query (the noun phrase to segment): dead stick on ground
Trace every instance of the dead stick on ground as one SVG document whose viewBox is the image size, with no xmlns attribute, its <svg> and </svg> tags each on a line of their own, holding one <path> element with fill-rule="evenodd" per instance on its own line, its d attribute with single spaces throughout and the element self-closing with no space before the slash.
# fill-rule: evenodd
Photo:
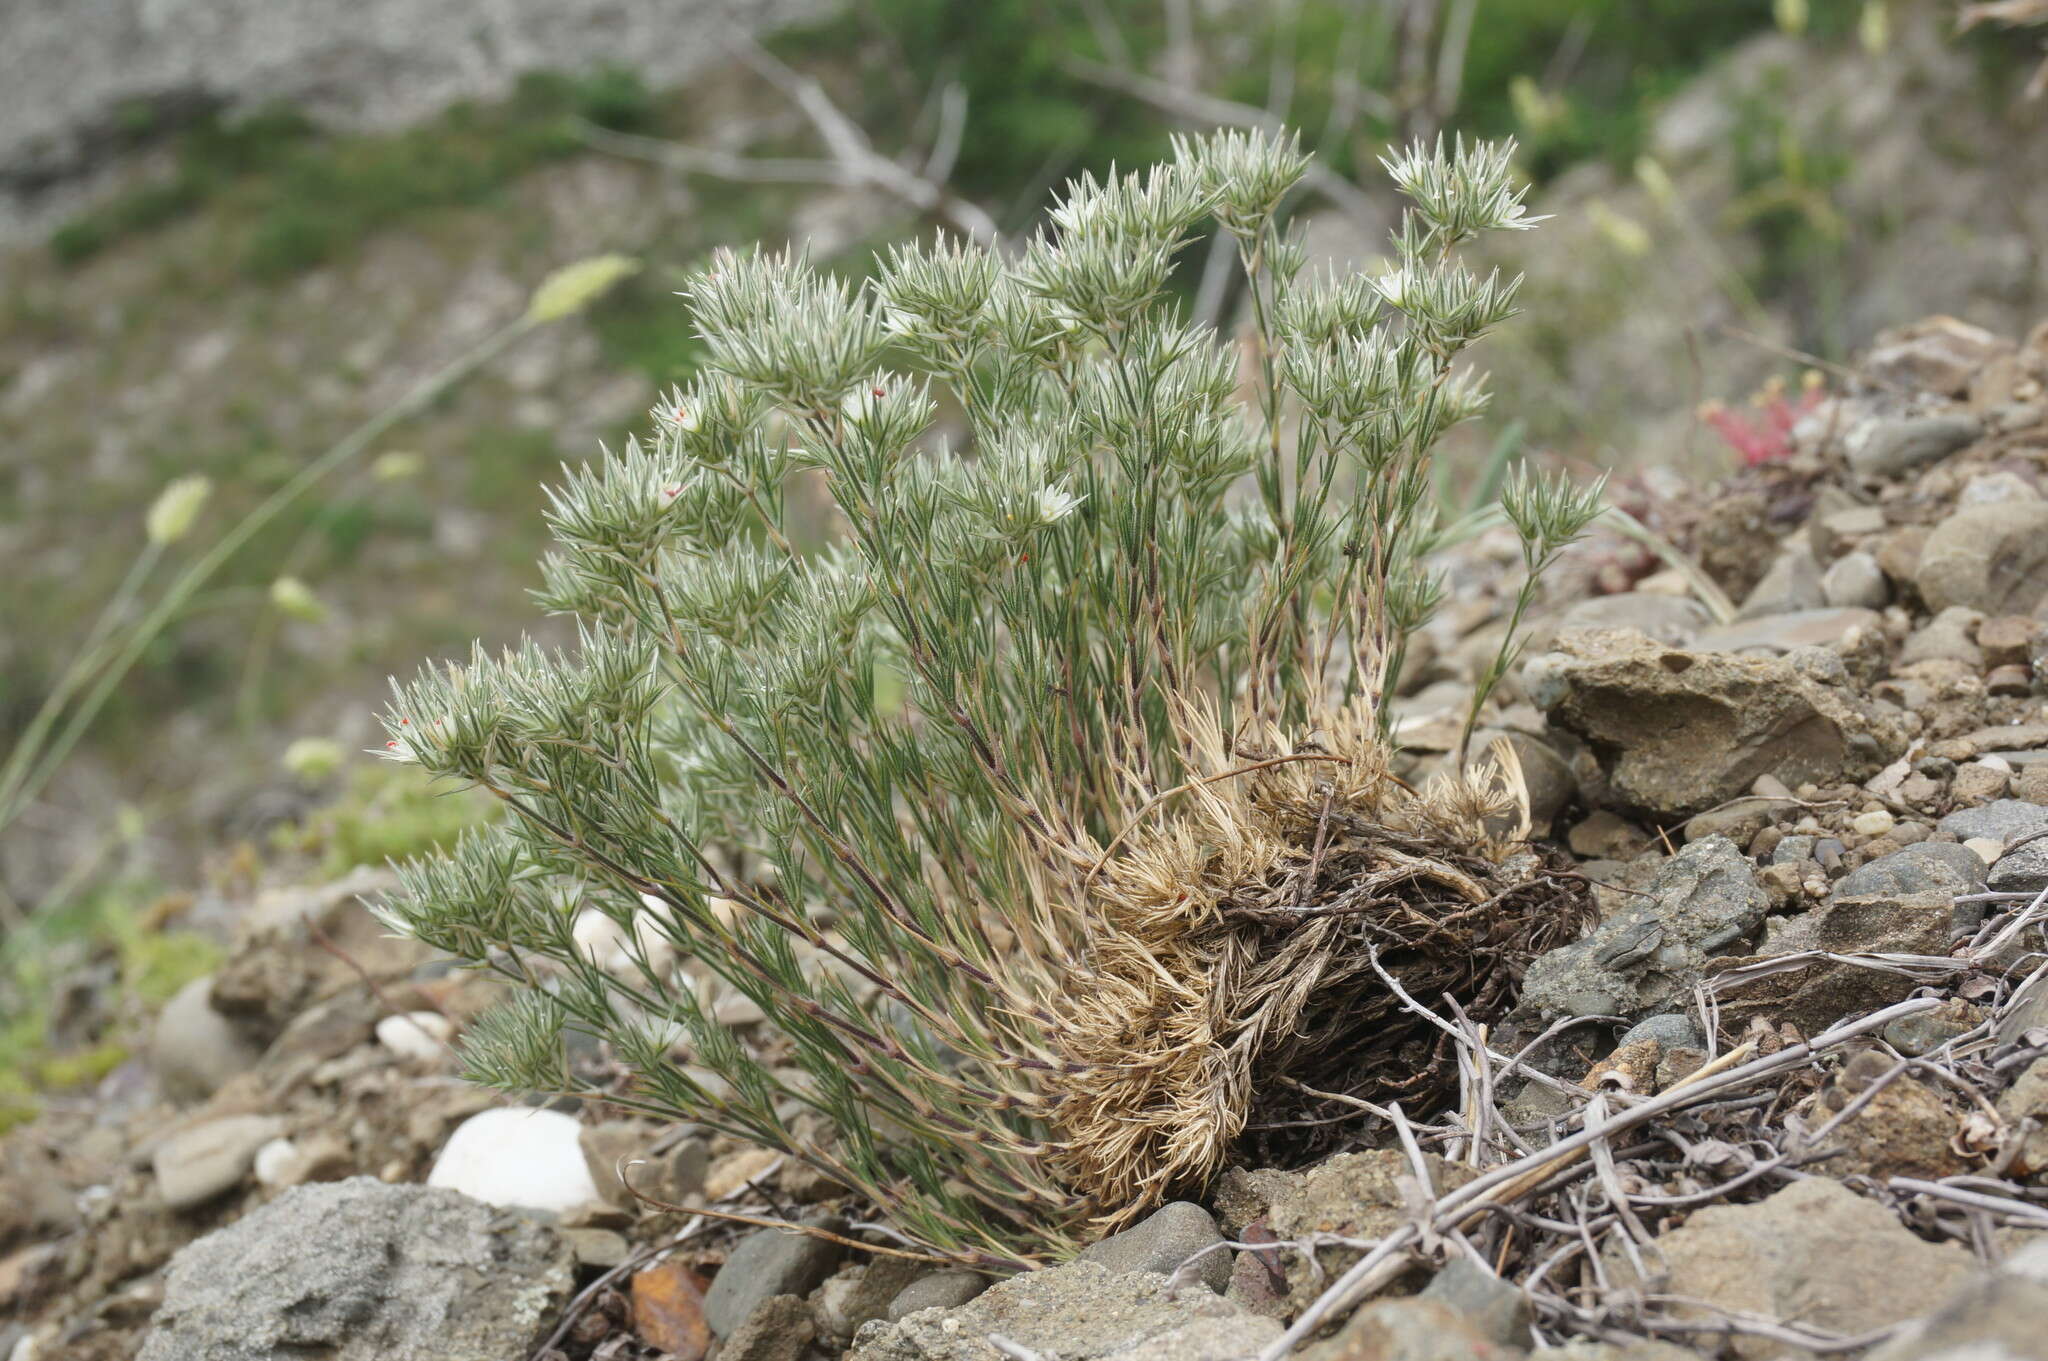
<svg viewBox="0 0 2048 1361">
<path fill-rule="evenodd" d="M 1699 1069 L 1685 1082 L 1616 1115 L 1558 1141 L 1549 1148 L 1501 1166 L 1436 1201 L 1432 1211 L 1392 1233 L 1313 1302 L 1281 1337 L 1259 1354 L 1258 1361 L 1278 1361 L 1331 1316 L 1385 1285 L 1405 1267 L 1408 1251 L 1421 1240 L 1425 1223 L 1433 1234 L 1463 1227 L 1491 1206 L 1511 1203 L 1579 1156 L 1595 1142 L 1697 1102 L 1717 1092 L 1744 1085 L 1795 1068 L 1815 1056 L 1907 1016 L 1919 1014 L 1942 1005 L 1937 998 L 1919 998 L 1903 1002 L 1833 1028 L 1810 1041 L 1713 1073 Z M 1745 1050 L 1737 1049 L 1716 1062 L 1736 1062 Z"/>
</svg>

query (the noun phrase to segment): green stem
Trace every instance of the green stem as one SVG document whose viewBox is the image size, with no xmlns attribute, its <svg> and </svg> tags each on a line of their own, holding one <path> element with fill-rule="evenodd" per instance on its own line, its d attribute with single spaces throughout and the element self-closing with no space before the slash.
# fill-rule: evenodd
<svg viewBox="0 0 2048 1361">
<path fill-rule="evenodd" d="M 247 514 L 177 578 L 156 605 L 129 633 L 127 640 L 40 759 L 34 772 L 0 795 L 0 828 L 4 828 L 56 773 L 111 695 L 158 636 L 178 617 L 191 598 L 245 546 L 287 508 L 335 470 L 365 452 L 394 427 L 425 409 L 452 386 L 474 373 L 538 324 L 524 315 L 422 381 L 397 402 L 364 421 Z"/>
<path fill-rule="evenodd" d="M 73 695 L 98 668 L 97 659 L 106 655 L 104 649 L 120 618 L 124 616 L 163 553 L 164 544 L 152 539 L 132 562 L 127 575 L 102 610 L 91 631 L 56 686 L 49 693 L 0 772 L 0 829 L 7 827 L 19 809 L 14 793 L 41 749 L 43 739 Z"/>
</svg>

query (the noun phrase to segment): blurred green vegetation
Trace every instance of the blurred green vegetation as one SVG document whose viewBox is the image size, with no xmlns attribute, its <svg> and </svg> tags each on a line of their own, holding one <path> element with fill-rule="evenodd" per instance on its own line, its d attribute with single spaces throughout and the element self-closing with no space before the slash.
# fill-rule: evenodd
<svg viewBox="0 0 2048 1361">
<path fill-rule="evenodd" d="M 172 172 L 74 217 L 50 239 L 58 261 L 79 264 L 117 243 L 230 199 L 238 228 L 226 248 L 244 273 L 258 280 L 285 278 L 328 261 L 352 243 L 423 210 L 483 202 L 527 171 L 584 150 L 574 128 L 579 119 L 624 132 L 660 129 L 662 103 L 630 70 L 532 74 L 500 105 L 459 104 L 421 126 L 390 134 L 328 135 L 290 108 L 232 117 L 212 113 L 170 136 Z M 853 52 L 864 77 L 851 113 L 873 129 L 928 132 L 930 89 L 910 74 L 960 82 L 972 95 L 952 182 L 967 197 L 992 205 L 1009 226 L 1029 219 L 1049 186 L 1076 172 L 1143 163 L 1163 154 L 1170 124 L 1156 109 L 1086 78 L 1073 60 L 1151 65 L 1168 39 L 1157 7 L 1120 11 L 1112 33 L 1071 0 L 989 0 L 967 7 L 945 0 L 875 0 L 772 38 L 778 56 L 807 67 L 842 67 Z M 1455 125 L 1470 134 L 1523 136 L 1529 171 L 1540 178 L 1592 157 L 1624 165 L 1638 153 L 1654 104 L 1730 45 L 1770 24 L 1770 0 L 1479 0 L 1456 76 Z M 1392 65 L 1396 38 L 1390 7 L 1307 0 L 1286 19 L 1252 27 L 1253 56 L 1221 73 L 1214 93 L 1265 108 L 1274 69 L 1291 71 L 1285 116 L 1316 142 L 1347 82 L 1410 99 Z M 1337 170 L 1354 172 L 1402 128 L 1368 110 L 1351 136 L 1317 147 Z M 612 324 L 638 365 L 687 363 L 667 338 L 634 326 L 619 306 Z M 1531 127 L 1529 100 L 1515 100 L 1518 81 L 1543 89 L 1545 117 Z M 1853 21 L 1849 5 L 1821 6 L 1815 26 L 1840 28 Z M 723 196 L 773 203 L 773 192 Z M 1246 24 L 1235 12 L 1211 23 Z"/>
<path fill-rule="evenodd" d="M 863 83 L 855 116 L 874 128 L 913 128 L 928 117 L 929 89 L 911 83 L 910 71 L 958 81 L 971 95 L 953 183 L 964 195 L 992 206 L 1009 227 L 1028 217 L 1051 184 L 1072 173 L 1145 163 L 1163 155 L 1171 126 L 1158 110 L 1085 77 L 1074 60 L 1150 69 L 1168 42 L 1160 7 L 1090 8 L 1072 1 L 990 0 L 968 7 L 941 0 L 874 0 L 775 40 L 784 58 L 817 65 L 862 52 L 861 70 L 885 73 Z M 1626 166 L 1640 151 L 1657 103 L 1730 46 L 1772 25 L 1771 0 L 1478 0 L 1461 62 L 1450 62 L 1459 95 L 1448 103 L 1449 123 L 1468 135 L 1522 137 L 1528 173 L 1542 179 L 1587 158 Z M 1287 70 L 1292 93 L 1280 111 L 1339 172 L 1357 173 L 1403 128 L 1383 111 L 1363 110 L 1351 137 L 1322 141 L 1347 81 L 1389 96 L 1395 112 L 1424 94 L 1401 89 L 1396 7 L 1306 0 L 1298 6 L 1232 11 L 1206 21 L 1248 32 L 1253 51 L 1213 77 L 1213 93 L 1255 107 L 1270 108 L 1272 72 Z M 1534 128 L 1512 93 L 1521 79 L 1548 95 L 1549 118 Z M 1837 37 L 1854 23 L 1854 6 L 1822 4 L 1814 29 Z M 1113 38 L 1099 26 L 1105 13 L 1117 21 Z M 1427 69 L 1442 75 L 1434 52 Z"/>
<path fill-rule="evenodd" d="M 1748 281 L 1754 294 L 1788 303 L 1806 318 L 1824 350 L 1845 351 L 1851 341 L 1841 327 L 1843 296 L 1848 284 L 1842 265 L 1842 248 L 1846 227 L 1834 204 L 1834 190 L 1852 170 L 1851 155 L 1839 130 L 1826 126 L 1801 134 L 1786 118 L 1785 73 L 1773 71 L 1761 87 L 1735 100 L 1732 139 L 1735 196 L 1721 225 L 1728 231 L 1746 233 L 1759 244 L 1759 262 Z"/>
<path fill-rule="evenodd" d="M 387 135 L 325 135 L 295 110 L 273 109 L 242 117 L 208 116 L 173 138 L 174 169 L 166 178 L 136 187 L 76 217 L 55 231 L 50 246 L 60 263 L 79 264 L 124 239 L 170 224 L 224 199 L 232 200 L 240 230 L 226 246 L 244 275 L 259 280 L 283 279 L 326 262 L 355 242 L 425 209 L 480 203 L 536 166 L 583 151 L 574 127 L 578 118 L 621 131 L 643 130 L 651 124 L 655 101 L 634 72 L 607 70 L 586 75 L 536 74 L 523 78 L 511 99 L 499 105 L 458 104 L 427 124 Z"/>
<path fill-rule="evenodd" d="M 478 791 L 437 789 L 421 778 L 417 770 L 372 761 L 356 763 L 333 801 L 274 831 L 270 838 L 271 851 L 307 861 L 322 878 L 336 878 L 360 866 L 380 866 L 452 844 L 462 831 L 480 825 L 495 813 L 490 797 Z"/>
<path fill-rule="evenodd" d="M 96 1081 L 127 1058 L 140 1037 L 128 1024 L 78 1026 L 62 1014 L 66 976 L 102 964 L 110 974 L 118 1021 L 133 1020 L 160 1007 L 186 983 L 216 968 L 223 954 L 217 942 L 196 932 L 165 927 L 163 920 L 182 904 L 147 876 L 128 875 L 103 882 L 0 939 L 0 1132 L 37 1114 L 41 1094 L 78 1088 Z"/>
<path fill-rule="evenodd" d="M 173 925 L 190 901 L 147 876 L 130 874 L 101 882 L 0 938 L 0 1132 L 35 1116 L 43 1096 L 95 1083 L 141 1045 L 145 1020 L 187 983 L 219 968 L 225 954 L 214 936 Z M 495 811 L 488 797 L 474 791 L 435 791 L 410 770 L 359 759 L 328 803 L 269 834 L 270 871 L 292 878 L 332 880 L 359 866 L 380 866 L 450 844 L 462 830 L 480 824 Z M 82 1025 L 63 1014 L 67 980 L 105 977 L 113 1009 L 97 1024 Z M 258 863 L 247 851 L 234 858 L 230 876 L 246 876 Z"/>
</svg>

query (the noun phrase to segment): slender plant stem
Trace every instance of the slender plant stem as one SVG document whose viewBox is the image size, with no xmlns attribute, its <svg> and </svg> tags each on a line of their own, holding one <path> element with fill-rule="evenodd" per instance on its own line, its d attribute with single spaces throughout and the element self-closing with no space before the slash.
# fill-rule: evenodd
<svg viewBox="0 0 2048 1361">
<path fill-rule="evenodd" d="M 484 366 L 539 323 L 524 315 L 485 338 L 478 345 L 420 381 L 401 399 L 361 423 L 248 513 L 178 576 L 157 603 L 132 629 L 59 732 L 41 751 L 10 758 L 10 771 L 18 760 L 33 767 L 0 794 L 0 828 L 6 827 L 52 778 L 118 687 L 161 633 L 179 617 L 192 598 L 248 543 L 299 498 L 339 468 L 368 450 L 392 428 L 422 411 L 445 392 Z"/>
</svg>

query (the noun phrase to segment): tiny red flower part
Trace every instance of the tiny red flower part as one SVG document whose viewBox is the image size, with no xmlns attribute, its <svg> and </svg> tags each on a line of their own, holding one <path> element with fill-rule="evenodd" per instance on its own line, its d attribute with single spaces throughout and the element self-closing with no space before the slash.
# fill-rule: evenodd
<svg viewBox="0 0 2048 1361">
<path fill-rule="evenodd" d="M 1773 379 L 1752 400 L 1755 419 L 1739 414 L 1716 400 L 1701 405 L 1699 415 L 1750 468 L 1784 461 L 1794 454 L 1792 432 L 1799 418 L 1814 409 L 1826 396 L 1817 375 L 1810 375 L 1802 384 L 1801 396 L 1795 401 L 1787 398 L 1782 380 Z"/>
<path fill-rule="evenodd" d="M 666 502 L 673 502 L 680 494 L 683 489 L 679 483 L 663 487 L 661 495 Z"/>
<path fill-rule="evenodd" d="M 871 389 L 871 396 L 878 398 L 883 398 L 886 394 L 884 387 L 877 386 Z"/>
</svg>

